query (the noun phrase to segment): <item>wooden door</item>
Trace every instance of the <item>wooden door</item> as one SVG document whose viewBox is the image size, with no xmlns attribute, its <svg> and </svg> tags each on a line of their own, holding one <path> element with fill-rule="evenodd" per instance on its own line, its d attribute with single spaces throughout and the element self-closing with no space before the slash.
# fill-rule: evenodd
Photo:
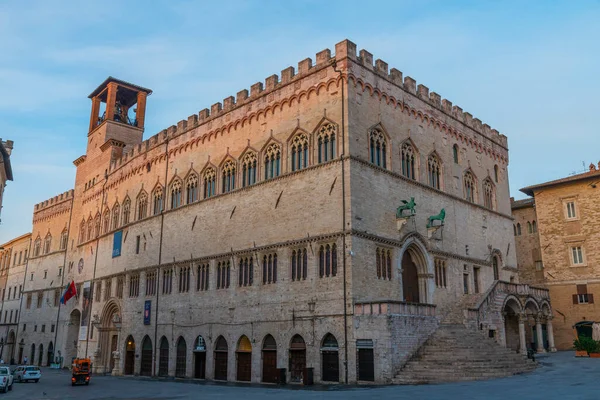
<svg viewBox="0 0 600 400">
<path fill-rule="evenodd" d="M 322 351 L 322 369 L 323 367 L 322 376 L 322 380 L 329 382 L 339 382 L 339 359 L 337 351 Z"/>
<path fill-rule="evenodd" d="M 240 381 L 247 381 L 247 382 L 251 381 L 251 353 L 245 352 L 237 352 L 237 380 Z"/>
<path fill-rule="evenodd" d="M 374 354 L 373 349 L 358 349 L 358 381 L 374 381 Z"/>
<path fill-rule="evenodd" d="M 262 381 L 268 383 L 275 383 L 278 381 L 277 364 L 277 352 L 270 350 L 263 350 L 263 362 Z"/>
<path fill-rule="evenodd" d="M 290 382 L 302 382 L 302 378 L 304 373 L 304 369 L 306 368 L 306 350 L 290 350 Z"/>
<path fill-rule="evenodd" d="M 197 379 L 205 379 L 206 359 L 206 353 L 204 352 L 195 352 L 194 355 L 195 359 L 195 363 L 194 376 Z"/>
<path fill-rule="evenodd" d="M 127 375 L 133 375 L 134 373 L 134 369 L 135 351 L 131 350 L 127 350 L 129 351 L 126 351 L 125 360 L 125 369 L 124 374 Z"/>
<path fill-rule="evenodd" d="M 215 367 L 214 380 L 220 380 L 227 381 L 227 352 L 221 351 L 215 351 L 214 356 L 214 363 Z"/>
</svg>

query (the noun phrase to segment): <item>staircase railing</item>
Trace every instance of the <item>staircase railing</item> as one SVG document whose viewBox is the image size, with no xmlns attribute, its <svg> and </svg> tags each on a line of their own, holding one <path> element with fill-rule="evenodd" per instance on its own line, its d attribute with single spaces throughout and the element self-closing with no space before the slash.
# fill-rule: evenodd
<svg viewBox="0 0 600 400">
<path fill-rule="evenodd" d="M 536 287 L 525 284 L 520 284 L 503 281 L 494 281 L 494 282 L 479 301 L 467 309 L 468 321 L 476 321 L 478 326 L 480 321 L 485 319 L 485 315 L 495 303 L 497 294 L 513 294 L 519 296 L 531 296 L 538 300 L 550 300 L 549 290 L 544 288 Z"/>
<path fill-rule="evenodd" d="M 403 301 L 384 300 L 384 301 L 361 302 L 354 304 L 354 316 L 367 315 L 400 315 L 421 316 L 436 317 L 436 305 L 432 304 L 403 302 Z"/>
</svg>

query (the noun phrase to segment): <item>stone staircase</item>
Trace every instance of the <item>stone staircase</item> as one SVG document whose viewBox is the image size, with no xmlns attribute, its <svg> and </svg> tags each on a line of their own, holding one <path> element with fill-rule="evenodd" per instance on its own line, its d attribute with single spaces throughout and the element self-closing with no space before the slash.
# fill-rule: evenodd
<svg viewBox="0 0 600 400">
<path fill-rule="evenodd" d="M 533 371 L 538 365 L 524 356 L 501 346 L 492 339 L 488 338 L 480 331 L 467 328 L 467 314 L 466 309 L 473 304 L 481 300 L 482 295 L 467 295 L 447 313 L 438 328 L 417 352 L 403 367 L 393 380 L 394 384 L 424 384 L 488 379 L 508 376 Z"/>
</svg>

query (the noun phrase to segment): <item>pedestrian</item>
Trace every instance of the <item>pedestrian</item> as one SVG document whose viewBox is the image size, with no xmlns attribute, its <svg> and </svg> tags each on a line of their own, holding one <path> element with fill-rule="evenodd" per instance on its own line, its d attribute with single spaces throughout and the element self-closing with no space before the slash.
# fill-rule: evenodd
<svg viewBox="0 0 600 400">
<path fill-rule="evenodd" d="M 24 365 L 28 365 L 28 360 L 27 356 L 24 356 L 23 362 L 24 360 Z"/>
</svg>

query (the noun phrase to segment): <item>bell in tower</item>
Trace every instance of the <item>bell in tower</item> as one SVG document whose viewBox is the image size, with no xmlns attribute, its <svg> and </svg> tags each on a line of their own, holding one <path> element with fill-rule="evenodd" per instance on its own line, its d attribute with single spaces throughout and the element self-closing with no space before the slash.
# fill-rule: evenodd
<svg viewBox="0 0 600 400">
<path fill-rule="evenodd" d="M 108 121 L 116 123 L 123 124 L 140 129 L 143 133 L 145 116 L 146 100 L 147 96 L 153 92 L 149 89 L 145 88 L 111 77 L 109 77 L 88 96 L 92 101 L 89 134 L 98 127 Z M 105 110 L 101 113 L 101 105 L 105 103 Z"/>
</svg>

